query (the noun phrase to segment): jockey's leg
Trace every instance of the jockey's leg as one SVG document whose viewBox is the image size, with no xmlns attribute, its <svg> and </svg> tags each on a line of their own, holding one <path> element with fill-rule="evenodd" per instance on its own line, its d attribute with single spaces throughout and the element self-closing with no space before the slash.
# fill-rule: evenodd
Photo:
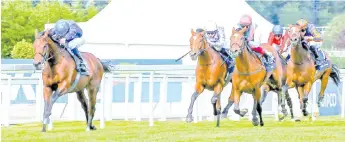
<svg viewBox="0 0 345 142">
<path fill-rule="evenodd" d="M 317 47 L 315 45 L 311 45 L 309 48 L 312 53 L 314 54 L 315 58 L 315 60 L 317 60 L 319 56 L 318 55 L 316 49 L 317 51 Z"/>
<path fill-rule="evenodd" d="M 71 50 L 74 54 L 76 56 L 79 58 L 80 64 L 78 65 L 77 63 L 76 67 L 77 65 L 77 70 L 87 73 L 87 70 L 82 57 L 81 56 L 80 52 L 78 51 L 78 47 L 80 47 L 83 43 L 84 45 L 85 40 L 81 38 L 77 38 L 69 42 L 68 46 L 70 46 L 68 47 L 72 49 Z"/>
<path fill-rule="evenodd" d="M 265 50 L 253 42 L 249 42 L 249 44 L 252 49 L 253 50 L 258 53 L 259 53 L 264 56 L 266 60 L 268 63 L 272 63 L 274 61 L 274 57 L 273 57 L 272 53 L 266 50 Z"/>
</svg>

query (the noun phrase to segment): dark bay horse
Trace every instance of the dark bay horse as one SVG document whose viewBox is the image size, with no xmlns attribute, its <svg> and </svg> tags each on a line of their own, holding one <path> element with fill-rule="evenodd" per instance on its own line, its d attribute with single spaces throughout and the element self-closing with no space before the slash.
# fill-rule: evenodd
<svg viewBox="0 0 345 142">
<path fill-rule="evenodd" d="M 331 77 L 337 86 L 340 84 L 340 78 L 339 74 L 340 74 L 339 70 L 330 60 L 327 53 L 324 53 L 327 61 L 327 67 L 321 70 L 316 70 L 314 62 L 309 51 L 306 47 L 302 46 L 303 37 L 301 33 L 301 28 L 297 25 L 289 25 L 289 37 L 291 44 L 291 58 L 288 63 L 287 70 L 287 77 L 286 84 L 283 88 L 284 91 L 288 88 L 296 87 L 298 92 L 302 111 L 304 116 L 308 115 L 306 108 L 307 107 L 308 95 L 314 82 L 319 79 L 321 79 L 321 87 L 318 100 L 319 107 L 323 99 L 325 90 L 327 86 L 329 77 Z"/>
<path fill-rule="evenodd" d="M 43 123 L 42 132 L 46 132 L 46 125 L 49 123 L 50 119 L 49 119 L 53 105 L 58 98 L 59 97 L 68 93 L 76 92 L 78 98 L 85 113 L 87 125 L 86 131 L 92 130 L 96 130 L 96 127 L 92 125 L 92 121 L 95 113 L 96 97 L 99 90 L 102 78 L 105 71 L 110 71 L 107 65 L 103 63 L 91 53 L 81 53 L 87 65 L 89 72 L 89 76 L 80 75 L 76 70 L 76 65 L 73 59 L 69 53 L 64 49 L 59 47 L 58 44 L 53 41 L 49 35 L 49 31 L 46 31 L 42 34 L 38 34 L 36 29 L 35 40 L 33 44 L 35 53 L 34 60 L 34 65 L 37 70 L 43 67 L 42 72 L 44 99 L 45 104 L 44 105 Z M 88 92 L 89 102 L 87 103 L 86 97 L 84 93 L 85 87 Z"/>
<path fill-rule="evenodd" d="M 211 100 L 214 110 L 214 115 L 217 115 L 217 127 L 219 127 L 221 110 L 220 101 L 220 95 L 224 87 L 229 83 L 231 79 L 231 75 L 227 73 L 227 64 L 223 64 L 223 60 L 220 54 L 207 43 L 205 35 L 205 31 L 201 31 L 195 32 L 192 28 L 191 32 L 190 45 L 191 51 L 189 54 L 192 60 L 194 61 L 198 59 L 197 64 L 196 71 L 195 69 L 196 77 L 195 91 L 191 98 L 191 102 L 188 110 L 188 114 L 186 118 L 187 123 L 193 121 L 192 115 L 193 107 L 195 101 L 199 95 L 203 92 L 205 88 L 209 90 L 214 91 L 214 94 Z"/>
<path fill-rule="evenodd" d="M 227 114 L 230 107 L 235 103 L 234 110 L 235 113 L 243 117 L 247 112 L 240 110 L 239 105 L 240 97 L 243 92 L 253 94 L 254 100 L 252 115 L 253 115 L 252 121 L 254 126 L 256 126 L 259 124 L 257 116 L 257 112 L 259 113 L 260 121 L 260 125 L 263 126 L 264 124 L 262 117 L 262 109 L 260 101 L 262 92 L 267 91 L 270 89 L 278 90 L 282 90 L 283 73 L 283 69 L 280 60 L 276 60 L 280 57 L 273 47 L 268 44 L 261 44 L 260 46 L 265 49 L 273 53 L 273 56 L 276 58 L 275 67 L 272 71 L 268 72 L 267 73 L 265 68 L 260 60 L 250 48 L 244 37 L 244 33 L 247 29 L 246 27 L 241 30 L 237 31 L 233 28 L 231 37 L 230 38 L 230 50 L 235 57 L 236 55 L 236 61 L 235 69 L 232 76 L 232 89 L 228 104 L 223 111 L 223 115 Z M 268 88 L 262 87 L 266 85 Z"/>
</svg>

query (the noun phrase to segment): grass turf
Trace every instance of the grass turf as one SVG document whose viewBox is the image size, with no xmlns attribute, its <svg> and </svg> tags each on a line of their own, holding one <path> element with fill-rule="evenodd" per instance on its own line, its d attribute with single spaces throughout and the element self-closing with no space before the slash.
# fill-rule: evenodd
<svg viewBox="0 0 345 142">
<path fill-rule="evenodd" d="M 220 128 L 215 128 L 215 122 L 205 121 L 197 123 L 187 123 L 183 121 L 174 121 L 158 122 L 156 121 L 153 127 L 149 127 L 147 121 L 138 122 L 130 121 L 107 121 L 106 124 L 105 129 L 99 129 L 99 120 L 93 122 L 98 129 L 95 131 L 85 132 L 85 122 L 75 121 L 77 122 L 61 122 L 55 121 L 53 130 L 44 133 L 40 132 L 42 125 L 41 123 L 22 124 L 18 125 L 12 125 L 9 127 L 2 127 L 2 141 L 57 141 L 61 142 L 80 141 L 158 141 L 241 141 L 265 141 L 288 141 L 292 142 L 301 141 L 345 141 L 345 119 L 340 119 L 339 115 L 337 117 L 320 117 L 314 122 L 309 121 L 307 118 L 301 122 L 292 122 L 288 120 L 281 122 L 277 122 L 270 118 L 264 118 L 265 126 L 261 127 L 260 126 L 254 127 L 249 119 L 243 118 L 239 122 L 227 120 L 222 120 Z"/>
</svg>

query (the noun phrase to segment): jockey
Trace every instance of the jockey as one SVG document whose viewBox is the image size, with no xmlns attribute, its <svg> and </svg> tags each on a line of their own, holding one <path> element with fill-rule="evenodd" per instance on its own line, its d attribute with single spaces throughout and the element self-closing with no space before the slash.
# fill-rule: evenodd
<svg viewBox="0 0 345 142">
<path fill-rule="evenodd" d="M 209 44 L 217 51 L 221 53 L 226 56 L 230 61 L 234 60 L 229 56 L 229 54 L 226 48 L 227 47 L 226 44 L 225 38 L 224 27 L 219 26 L 213 21 L 208 21 L 205 27 L 206 35 L 206 39 Z"/>
<path fill-rule="evenodd" d="M 63 20 L 63 19 L 57 21 L 54 28 L 53 28 L 51 33 L 53 39 L 61 44 L 66 44 L 69 49 L 73 52 L 75 56 L 72 56 L 76 63 L 76 67 L 78 72 L 82 72 L 84 74 L 88 74 L 88 72 L 82 58 L 80 53 L 77 48 L 84 44 L 85 42 L 86 41 L 82 38 L 83 32 L 82 30 L 74 21 L 70 20 Z M 77 64 L 77 58 L 78 58 L 79 58 L 80 64 Z M 76 55 L 78 57 L 76 58 L 75 57 Z"/>
<path fill-rule="evenodd" d="M 319 56 L 317 50 L 319 50 L 320 46 L 320 44 L 315 44 L 315 42 L 320 42 L 322 41 L 322 37 L 320 31 L 319 32 L 313 24 L 309 24 L 307 20 L 303 19 L 301 19 L 296 22 L 297 26 L 298 24 L 301 28 L 301 32 L 304 40 L 302 41 L 302 45 L 304 46 L 308 46 L 308 44 L 307 43 L 311 41 L 316 41 L 312 43 L 311 44 L 309 48 L 311 51 L 315 56 L 315 60 L 317 60 Z M 313 44 L 315 45 L 312 45 Z"/>
<path fill-rule="evenodd" d="M 278 25 L 275 25 L 269 35 L 268 42 L 269 45 L 273 46 L 275 45 L 280 47 L 278 49 L 276 48 L 277 51 L 282 50 L 283 46 L 283 30 L 282 26 Z"/>
<path fill-rule="evenodd" d="M 274 47 L 275 47 L 275 49 L 286 58 L 288 58 L 288 54 L 290 53 L 290 48 L 286 46 L 285 45 L 284 41 L 287 36 L 288 36 L 286 31 L 284 35 L 283 34 L 283 27 L 280 25 L 274 25 L 271 32 L 270 32 L 268 40 L 268 44 Z M 283 55 L 284 54 L 286 54 L 287 52 L 287 55 Z M 288 49 L 285 49 L 286 48 Z M 282 53 L 283 52 L 285 53 Z"/>
<path fill-rule="evenodd" d="M 240 19 L 240 21 L 237 25 L 236 30 L 240 30 L 245 27 L 247 27 L 247 31 L 244 34 L 245 37 L 248 42 L 250 47 L 256 52 L 259 53 L 264 56 L 268 64 L 273 64 L 274 60 L 274 58 L 271 52 L 267 51 L 259 46 L 260 45 L 259 41 L 260 41 L 259 37 L 255 36 L 253 35 L 255 35 L 256 25 L 254 24 L 252 24 L 252 20 L 251 16 L 247 15 L 243 15 Z"/>
</svg>

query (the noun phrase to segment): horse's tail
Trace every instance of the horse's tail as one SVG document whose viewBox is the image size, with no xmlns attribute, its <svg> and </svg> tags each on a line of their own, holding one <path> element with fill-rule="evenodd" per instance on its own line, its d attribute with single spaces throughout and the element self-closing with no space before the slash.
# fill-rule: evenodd
<svg viewBox="0 0 345 142">
<path fill-rule="evenodd" d="M 333 80 L 334 84 L 335 83 L 338 87 L 340 83 L 340 72 L 338 67 L 334 64 L 332 64 L 332 70 L 330 76 Z"/>
<path fill-rule="evenodd" d="M 113 65 L 112 64 L 111 66 L 110 61 L 106 62 L 102 61 L 98 58 L 98 59 L 101 63 L 103 67 L 105 73 L 106 72 L 111 72 L 113 67 L 115 66 Z"/>
</svg>

